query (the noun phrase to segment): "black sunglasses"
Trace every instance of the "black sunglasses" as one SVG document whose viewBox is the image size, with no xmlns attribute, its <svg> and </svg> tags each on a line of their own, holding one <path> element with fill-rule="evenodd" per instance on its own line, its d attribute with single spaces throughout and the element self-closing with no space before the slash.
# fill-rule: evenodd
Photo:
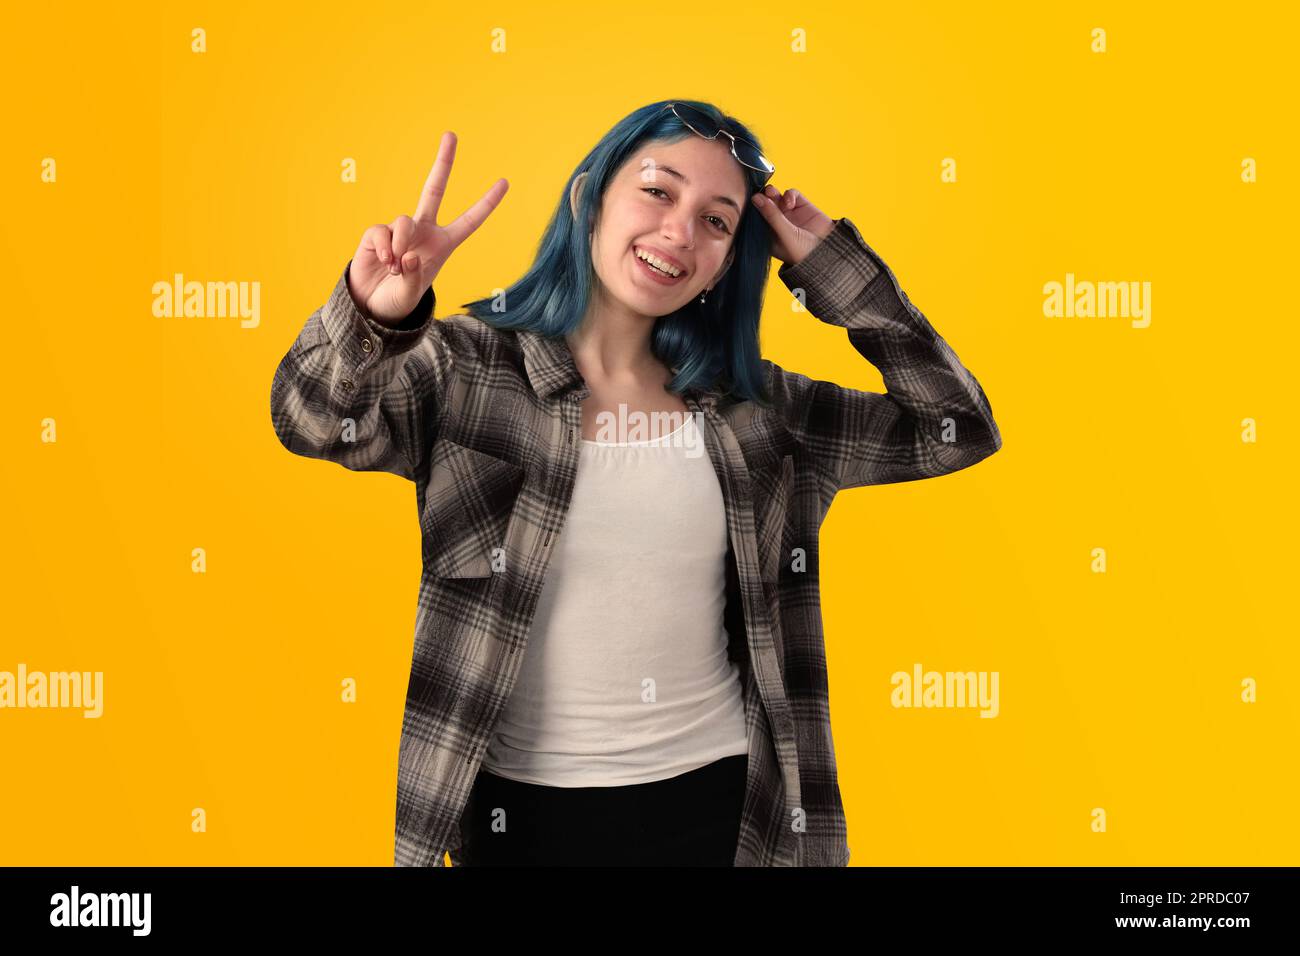
<svg viewBox="0 0 1300 956">
<path fill-rule="evenodd" d="M 767 184 L 774 173 L 774 166 L 758 149 L 753 143 L 722 129 L 716 121 L 699 110 L 684 104 L 671 103 L 663 108 L 672 110 L 681 122 L 698 135 L 706 139 L 712 140 L 717 138 L 719 134 L 725 135 L 731 140 L 733 156 L 743 165 L 764 174 L 760 187 Z"/>
</svg>

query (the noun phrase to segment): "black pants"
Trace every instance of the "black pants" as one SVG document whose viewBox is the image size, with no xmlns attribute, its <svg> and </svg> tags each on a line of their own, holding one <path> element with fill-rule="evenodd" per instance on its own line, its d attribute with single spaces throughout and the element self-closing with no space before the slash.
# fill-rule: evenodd
<svg viewBox="0 0 1300 956">
<path fill-rule="evenodd" d="M 510 780 L 479 769 L 463 818 L 463 866 L 733 866 L 745 793 L 747 754 L 738 754 L 664 780 L 618 787 L 549 787 Z M 493 818 L 504 819 L 504 830 L 494 833 Z"/>
</svg>

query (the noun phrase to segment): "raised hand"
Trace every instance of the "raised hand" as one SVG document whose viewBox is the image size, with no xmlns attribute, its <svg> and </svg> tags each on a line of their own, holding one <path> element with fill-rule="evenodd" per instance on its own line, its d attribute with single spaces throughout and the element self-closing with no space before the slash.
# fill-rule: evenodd
<svg viewBox="0 0 1300 956">
<path fill-rule="evenodd" d="M 414 216 L 401 215 L 389 225 L 377 224 L 367 229 L 351 262 L 348 283 L 353 300 L 376 320 L 398 323 L 413 311 L 453 251 L 480 226 L 499 203 L 509 186 L 504 178 L 497 180 L 481 198 L 457 218 L 443 227 L 437 224 L 436 218 L 454 160 L 457 142 L 455 134 L 449 131 L 443 134 L 438 153 L 420 196 Z"/>
<path fill-rule="evenodd" d="M 772 255 L 790 265 L 798 263 L 823 239 L 834 229 L 834 221 L 812 204 L 796 189 L 790 189 L 782 193 L 769 183 L 753 200 L 772 230 Z"/>
</svg>

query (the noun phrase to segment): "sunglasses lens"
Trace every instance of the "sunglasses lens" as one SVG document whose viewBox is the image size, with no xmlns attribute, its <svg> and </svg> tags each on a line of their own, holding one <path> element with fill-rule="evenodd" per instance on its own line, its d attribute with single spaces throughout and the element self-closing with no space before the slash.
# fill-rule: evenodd
<svg viewBox="0 0 1300 956">
<path fill-rule="evenodd" d="M 675 104 L 674 109 L 679 118 L 701 136 L 711 139 L 718 135 L 720 127 L 712 118 L 698 110 L 683 104 Z"/>
<path fill-rule="evenodd" d="M 758 150 L 753 144 L 738 137 L 735 142 L 735 152 L 740 161 L 750 167 L 768 173 L 773 171 L 772 165 Z"/>
</svg>

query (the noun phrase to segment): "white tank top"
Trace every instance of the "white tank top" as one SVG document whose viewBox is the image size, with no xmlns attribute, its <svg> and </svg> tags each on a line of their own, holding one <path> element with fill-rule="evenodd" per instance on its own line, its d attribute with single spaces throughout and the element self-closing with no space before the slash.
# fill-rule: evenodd
<svg viewBox="0 0 1300 956">
<path fill-rule="evenodd" d="M 744 705 L 738 667 L 727 656 L 725 559 L 728 542 L 722 493 L 698 424 L 689 414 L 681 428 L 651 441 L 615 443 L 583 439 L 572 502 L 552 555 L 516 684 L 484 754 L 483 766 L 494 774 L 519 781 L 557 787 L 622 786 L 662 780 L 747 751 Z"/>
</svg>

